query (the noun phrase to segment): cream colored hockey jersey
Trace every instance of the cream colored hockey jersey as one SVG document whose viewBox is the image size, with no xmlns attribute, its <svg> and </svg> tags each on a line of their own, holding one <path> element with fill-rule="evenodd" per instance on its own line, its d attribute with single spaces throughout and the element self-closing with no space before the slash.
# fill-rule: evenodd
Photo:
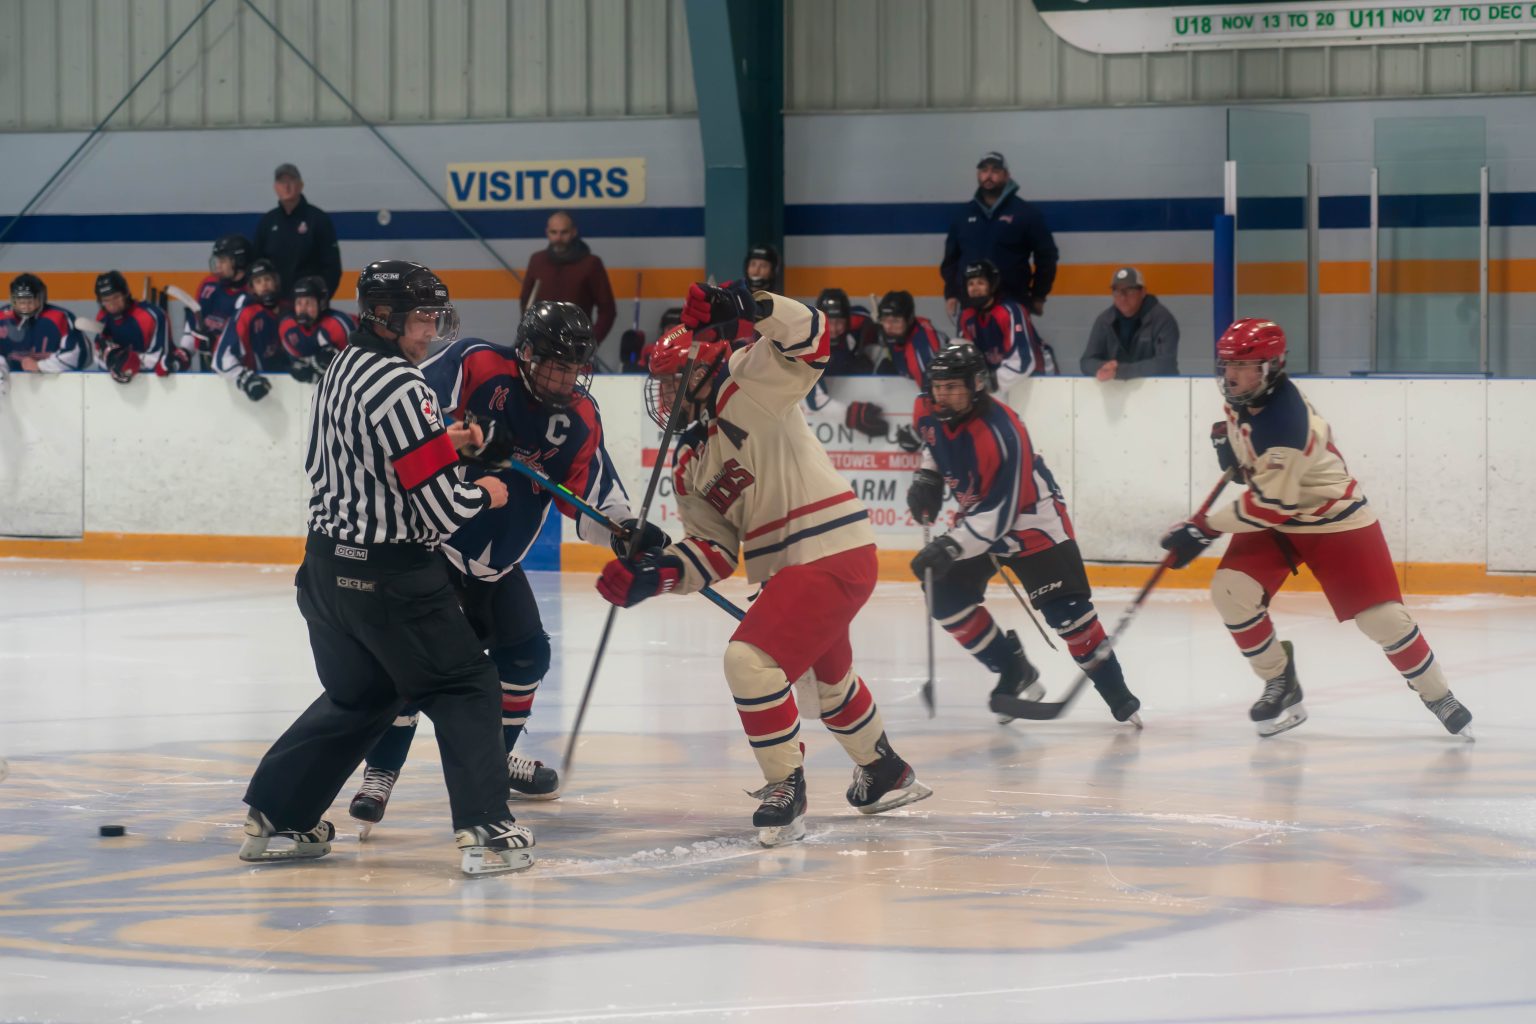
<svg viewBox="0 0 1536 1024">
<path fill-rule="evenodd" d="M 1209 527 L 1216 531 L 1238 533 L 1272 529 L 1289 533 L 1341 532 L 1370 526 L 1377 518 L 1334 443 L 1331 428 L 1287 377 L 1259 410 L 1226 408 L 1227 430 L 1231 447 L 1247 476 L 1248 486 L 1236 501 L 1215 506 L 1205 519 Z"/>
<path fill-rule="evenodd" d="M 802 564 L 876 542 L 866 509 L 837 470 L 805 420 L 799 404 L 821 376 L 831 344 L 824 316 L 803 303 L 760 291 L 755 297 L 772 301 L 772 314 L 755 325 L 761 339 L 733 354 L 715 400 L 715 415 L 705 428 L 697 425 L 683 436 L 674 475 L 675 492 L 686 537 L 667 551 L 680 557 L 685 571 L 674 592 L 689 593 L 733 573 L 742 549 L 749 582 L 761 583 L 786 566 Z"/>
</svg>

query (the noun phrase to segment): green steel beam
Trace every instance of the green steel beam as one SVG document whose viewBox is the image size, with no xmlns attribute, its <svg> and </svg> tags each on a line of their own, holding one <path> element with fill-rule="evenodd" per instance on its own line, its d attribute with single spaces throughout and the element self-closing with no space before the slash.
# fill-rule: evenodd
<svg viewBox="0 0 1536 1024">
<path fill-rule="evenodd" d="M 744 253 L 751 244 L 768 242 L 782 249 L 783 221 L 783 170 L 784 14 L 782 0 L 686 0 L 686 15 L 698 105 L 705 174 L 705 260 L 707 272 L 720 281 L 740 277 Z"/>
</svg>

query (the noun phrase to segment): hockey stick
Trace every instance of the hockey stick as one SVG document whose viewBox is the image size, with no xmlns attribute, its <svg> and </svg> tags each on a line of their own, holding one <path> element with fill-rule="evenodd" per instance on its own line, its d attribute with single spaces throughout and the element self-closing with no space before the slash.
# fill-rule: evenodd
<svg viewBox="0 0 1536 1024">
<path fill-rule="evenodd" d="M 1033 720 L 1052 720 L 1063 714 L 1089 681 L 1089 670 L 1108 658 L 1149 595 L 1172 564 L 1173 554 L 1169 553 L 1159 564 L 1141 590 L 1122 614 L 1113 631 L 1100 646 L 1092 661 L 1082 667 L 1078 677 L 1059 702 L 1035 702 L 1005 695 L 993 694 L 990 703 L 991 710 L 1017 718 Z M 1203 515 L 1208 511 L 1233 477 L 1233 471 L 1227 470 L 1196 511 L 1195 516 Z"/>
<path fill-rule="evenodd" d="M 628 531 L 596 508 L 585 501 L 565 486 L 551 481 L 526 464 L 516 459 L 509 459 L 504 467 L 523 475 L 534 483 L 559 495 L 583 513 L 616 536 L 628 538 Z M 745 613 L 731 602 L 710 587 L 704 587 L 702 594 L 737 620 L 742 620 Z"/>
<path fill-rule="evenodd" d="M 683 403 L 700 348 L 700 343 L 696 331 L 691 338 L 688 358 L 658 448 L 657 458 L 645 493 L 631 540 L 628 558 L 633 559 L 638 552 L 639 544 L 679 422 Z M 594 654 L 594 658 L 565 749 L 561 772 L 563 778 L 568 779 L 573 763 L 574 753 L 619 606 L 613 605 L 609 611 Z"/>
<path fill-rule="evenodd" d="M 998 575 L 1002 578 L 1026 612 L 1031 621 L 1051 650 L 1056 650 L 1054 644 L 1036 616 L 1034 610 L 1015 584 L 1006 567 L 996 554 L 989 554 L 990 558 Z"/>
<path fill-rule="evenodd" d="M 927 661 L 928 677 L 921 690 L 921 696 L 927 708 L 929 717 L 934 718 L 936 713 L 935 688 L 935 651 L 933 605 L 933 575 L 931 567 L 924 571 L 924 590 L 927 619 L 926 639 L 927 643 Z M 925 549 L 929 544 L 931 532 L 931 523 L 923 521 L 923 540 Z"/>
</svg>

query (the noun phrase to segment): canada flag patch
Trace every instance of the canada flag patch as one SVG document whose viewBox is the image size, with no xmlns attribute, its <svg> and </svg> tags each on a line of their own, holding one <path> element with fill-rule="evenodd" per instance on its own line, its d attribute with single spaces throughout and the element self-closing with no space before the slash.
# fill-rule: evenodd
<svg viewBox="0 0 1536 1024">
<path fill-rule="evenodd" d="M 420 408 L 423 416 L 431 426 L 435 427 L 440 425 L 438 413 L 434 401 L 429 395 L 421 399 Z"/>
</svg>

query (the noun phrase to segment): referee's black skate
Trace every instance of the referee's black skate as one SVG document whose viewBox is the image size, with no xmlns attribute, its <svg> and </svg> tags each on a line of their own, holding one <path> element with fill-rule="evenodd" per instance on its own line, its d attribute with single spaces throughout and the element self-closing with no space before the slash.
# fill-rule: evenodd
<svg viewBox="0 0 1536 1024">
<path fill-rule="evenodd" d="M 360 822 L 359 841 L 366 841 L 374 825 L 381 821 L 384 816 L 393 788 L 399 777 L 399 772 L 369 767 L 365 769 L 363 780 L 358 791 L 354 796 L 349 806 L 349 815 Z"/>
<path fill-rule="evenodd" d="M 532 831 L 509 818 L 501 822 L 457 830 L 455 834 L 456 845 L 461 852 L 461 869 L 465 875 L 477 876 L 524 870 L 533 865 L 535 840 Z"/>
<path fill-rule="evenodd" d="M 1474 739 L 1470 729 L 1473 714 L 1448 690 L 1443 697 L 1433 701 L 1424 701 L 1427 708 L 1436 715 L 1451 734 L 1460 736 L 1470 741 Z"/>
<path fill-rule="evenodd" d="M 1296 674 L 1292 644 L 1288 641 L 1280 641 L 1286 656 L 1286 665 L 1282 674 L 1268 681 L 1261 697 L 1250 709 L 1250 718 L 1254 722 L 1259 736 L 1270 736 L 1293 728 L 1306 721 L 1307 715 L 1302 703 L 1303 693 Z"/>
<path fill-rule="evenodd" d="M 511 799 L 545 801 L 557 799 L 560 795 L 560 780 L 557 772 L 540 761 L 524 758 L 513 752 L 507 755 L 508 782 Z"/>
<path fill-rule="evenodd" d="M 932 790 L 918 780 L 912 767 L 890 748 L 886 735 L 882 733 L 875 746 L 877 759 L 867 765 L 855 765 L 853 778 L 846 794 L 849 804 L 863 814 L 872 815 L 923 799 L 933 794 Z"/>
<path fill-rule="evenodd" d="M 808 807 L 803 767 L 798 767 L 784 780 L 768 784 L 747 794 L 762 801 L 753 816 L 752 823 L 758 830 L 758 840 L 764 847 L 772 847 L 802 839 L 806 834 L 805 819 Z"/>
<path fill-rule="evenodd" d="M 1014 631 L 1010 630 L 1005 634 L 1007 643 L 1004 666 L 991 693 L 992 697 L 1004 697 L 1036 702 L 1043 700 L 1046 694 L 1044 686 L 1038 682 L 1040 672 L 1026 657 L 1021 642 Z M 989 703 L 1000 724 L 1006 724 L 1018 717 L 1001 711 L 996 705 Z"/>
<path fill-rule="evenodd" d="M 322 820 L 309 830 L 303 831 L 278 829 L 263 813 L 252 808 L 249 812 L 244 827 L 245 839 L 239 853 L 240 860 L 251 862 L 261 862 L 316 859 L 329 854 L 335 834 L 334 826 L 328 821 Z M 272 839 L 281 839 L 293 844 L 276 850 L 268 849 Z"/>
</svg>

